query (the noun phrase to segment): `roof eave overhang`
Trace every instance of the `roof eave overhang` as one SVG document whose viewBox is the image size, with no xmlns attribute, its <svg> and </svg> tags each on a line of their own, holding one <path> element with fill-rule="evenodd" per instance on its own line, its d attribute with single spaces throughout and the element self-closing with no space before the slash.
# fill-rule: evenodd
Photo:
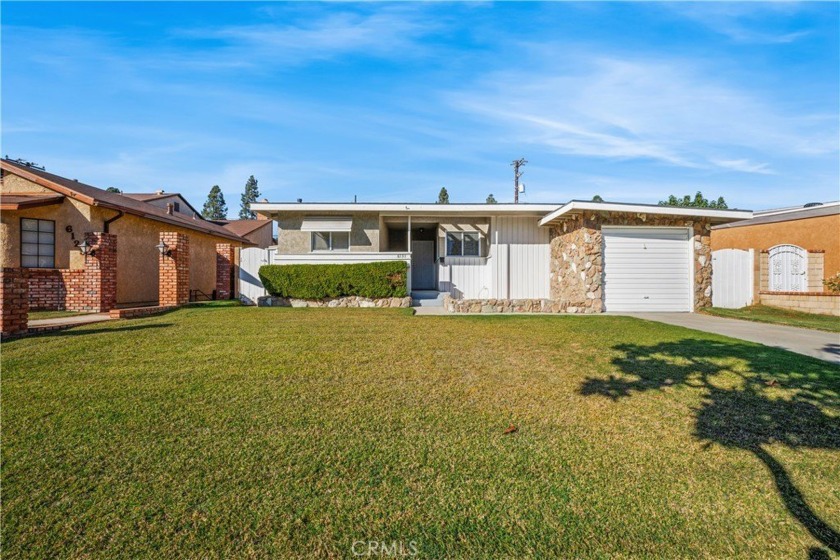
<svg viewBox="0 0 840 560">
<path fill-rule="evenodd" d="M 573 201 L 544 216 L 539 222 L 539 226 L 547 226 L 560 223 L 584 212 L 614 212 L 632 214 L 659 215 L 664 216 L 677 216 L 708 219 L 713 223 L 725 223 L 749 219 L 753 216 L 752 211 L 736 210 L 721 210 L 698 208 L 689 208 L 665 206 L 640 205 L 613 203 L 579 202 Z"/>
</svg>

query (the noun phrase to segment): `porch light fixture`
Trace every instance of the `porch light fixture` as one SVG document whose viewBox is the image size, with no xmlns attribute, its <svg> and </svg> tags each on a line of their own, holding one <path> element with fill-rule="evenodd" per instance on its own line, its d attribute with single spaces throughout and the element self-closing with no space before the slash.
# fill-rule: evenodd
<svg viewBox="0 0 840 560">
<path fill-rule="evenodd" d="M 160 252 L 161 256 L 167 257 L 171 257 L 172 252 L 168 245 L 162 241 L 157 245 L 155 246 L 158 251 Z"/>
<path fill-rule="evenodd" d="M 96 251 L 94 247 L 89 244 L 85 239 L 78 246 L 79 251 L 86 257 L 89 256 L 94 256 Z"/>
</svg>

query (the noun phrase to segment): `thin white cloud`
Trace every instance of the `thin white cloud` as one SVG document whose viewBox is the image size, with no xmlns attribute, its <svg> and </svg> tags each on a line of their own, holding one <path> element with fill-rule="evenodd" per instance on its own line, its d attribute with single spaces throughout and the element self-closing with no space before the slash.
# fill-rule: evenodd
<svg viewBox="0 0 840 560">
<path fill-rule="evenodd" d="M 789 44 L 812 34 L 809 30 L 789 28 L 796 19 L 789 17 L 803 8 L 800 2 L 775 2 L 677 2 L 663 4 L 674 13 L 701 25 L 738 43 L 767 44 Z M 757 18 L 761 18 L 762 26 L 753 25 Z"/>
<path fill-rule="evenodd" d="M 711 159 L 710 161 L 715 165 L 722 168 L 747 173 L 751 173 L 771 175 L 777 173 L 766 163 L 754 163 L 747 159 L 737 159 L 733 160 L 717 159 Z"/>
<path fill-rule="evenodd" d="M 492 74 L 465 88 L 445 96 L 453 107 L 497 128 L 501 136 L 511 142 L 541 147 L 562 154 L 610 159 L 653 160 L 664 164 L 686 168 L 722 169 L 764 174 L 772 173 L 771 163 L 753 163 L 753 159 L 769 160 L 794 155 L 803 157 L 837 153 L 837 119 L 783 111 L 746 90 L 720 81 L 713 71 L 686 60 L 627 60 L 575 53 L 578 63 L 574 69 L 559 69 L 551 63 L 533 72 L 516 71 Z"/>
</svg>

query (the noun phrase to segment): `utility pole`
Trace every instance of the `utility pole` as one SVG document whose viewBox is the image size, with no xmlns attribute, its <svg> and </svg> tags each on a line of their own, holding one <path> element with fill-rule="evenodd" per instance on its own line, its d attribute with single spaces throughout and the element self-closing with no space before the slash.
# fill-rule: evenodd
<svg viewBox="0 0 840 560">
<path fill-rule="evenodd" d="M 523 172 L 519 170 L 523 166 L 529 162 L 525 159 L 521 158 L 517 160 L 514 160 L 511 164 L 514 168 L 514 183 L 515 187 L 514 194 L 514 203 L 518 205 L 519 199 L 519 191 L 520 193 L 519 180 Z"/>
</svg>

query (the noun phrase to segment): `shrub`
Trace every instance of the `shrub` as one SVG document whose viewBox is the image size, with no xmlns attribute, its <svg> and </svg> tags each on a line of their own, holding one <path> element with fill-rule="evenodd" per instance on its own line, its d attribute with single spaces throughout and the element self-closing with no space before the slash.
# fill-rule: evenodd
<svg viewBox="0 0 840 560">
<path fill-rule="evenodd" d="M 348 296 L 356 296 L 373 298 L 396 297 L 408 296 L 406 282 L 408 268 L 405 261 L 387 261 L 370 263 L 344 264 L 265 265 L 260 268 L 259 275 L 264 286 L 271 295 L 276 296 L 310 300 Z"/>
<path fill-rule="evenodd" d="M 840 272 L 831 277 L 824 279 L 823 283 L 827 290 L 831 292 L 840 292 Z"/>
</svg>

